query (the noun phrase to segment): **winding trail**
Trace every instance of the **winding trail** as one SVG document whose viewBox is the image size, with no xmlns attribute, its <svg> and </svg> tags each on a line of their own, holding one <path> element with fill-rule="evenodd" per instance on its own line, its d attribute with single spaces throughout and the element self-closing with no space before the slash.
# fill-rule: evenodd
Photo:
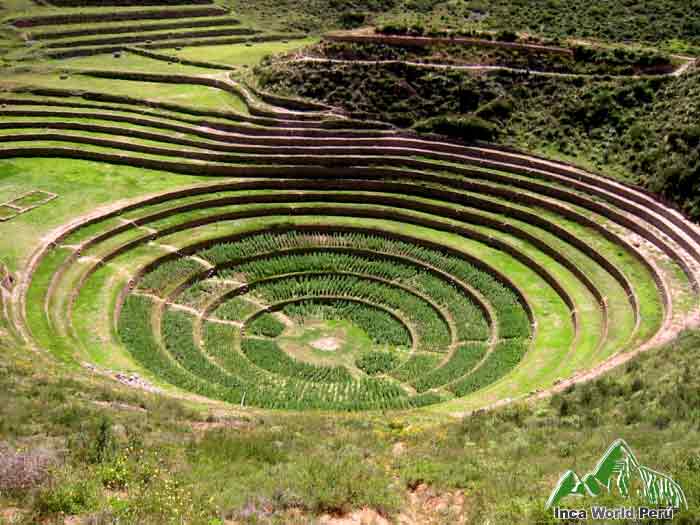
<svg viewBox="0 0 700 525">
<path fill-rule="evenodd" d="M 332 64 L 349 65 L 357 64 L 362 65 L 400 65 L 427 69 L 444 70 L 455 70 L 481 72 L 507 72 L 515 74 L 559 78 L 599 78 L 636 79 L 668 77 L 677 77 L 687 73 L 696 62 L 696 59 L 690 59 L 673 71 L 668 73 L 641 75 L 611 75 L 551 72 L 497 65 L 471 64 L 446 64 L 399 60 L 356 60 L 324 58 L 298 54 L 290 59 L 278 61 L 277 64 L 306 62 Z"/>
</svg>

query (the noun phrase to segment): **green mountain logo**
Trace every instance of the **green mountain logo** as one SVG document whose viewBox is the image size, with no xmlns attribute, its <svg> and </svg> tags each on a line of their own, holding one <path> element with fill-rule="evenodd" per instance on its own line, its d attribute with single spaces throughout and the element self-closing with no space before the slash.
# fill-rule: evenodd
<svg viewBox="0 0 700 525">
<path fill-rule="evenodd" d="M 604 494 L 618 494 L 626 499 L 632 493 L 642 497 L 649 505 L 660 506 L 671 506 L 675 508 L 688 507 L 685 495 L 681 487 L 667 475 L 648 468 L 640 464 L 628 444 L 623 439 L 618 439 L 610 446 L 592 471 L 581 478 L 571 469 L 562 475 L 546 503 L 546 509 L 556 506 L 567 496 L 594 497 Z"/>
</svg>

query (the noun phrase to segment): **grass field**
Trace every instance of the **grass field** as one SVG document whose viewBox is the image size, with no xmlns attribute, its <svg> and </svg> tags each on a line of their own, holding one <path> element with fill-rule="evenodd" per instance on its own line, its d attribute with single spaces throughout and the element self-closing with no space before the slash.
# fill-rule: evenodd
<svg viewBox="0 0 700 525">
<path fill-rule="evenodd" d="M 205 60 L 235 66 L 243 66 L 252 67 L 261 62 L 266 56 L 289 52 L 317 42 L 316 37 L 300 40 L 292 40 L 284 42 L 256 43 L 250 46 L 207 46 L 187 48 L 176 52 L 175 56 L 182 58 L 194 60 Z"/>
</svg>

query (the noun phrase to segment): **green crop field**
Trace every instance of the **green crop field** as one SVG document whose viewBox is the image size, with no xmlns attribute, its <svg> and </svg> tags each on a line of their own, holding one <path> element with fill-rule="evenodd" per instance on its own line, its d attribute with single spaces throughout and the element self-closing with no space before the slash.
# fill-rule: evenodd
<svg viewBox="0 0 700 525">
<path fill-rule="evenodd" d="M 669 473 L 685 490 L 688 505 L 677 509 L 678 523 L 697 523 L 700 500 L 697 333 L 700 292 L 698 78 L 699 27 L 694 6 L 652 1 L 625 3 L 375 0 L 370 2 L 185 0 L 17 0 L 0 4 L 0 400 L 0 525 L 46 523 L 135 524 L 326 524 L 558 523 L 544 502 L 567 467 L 585 474 L 614 439 L 624 438 L 650 468 Z"/>
</svg>

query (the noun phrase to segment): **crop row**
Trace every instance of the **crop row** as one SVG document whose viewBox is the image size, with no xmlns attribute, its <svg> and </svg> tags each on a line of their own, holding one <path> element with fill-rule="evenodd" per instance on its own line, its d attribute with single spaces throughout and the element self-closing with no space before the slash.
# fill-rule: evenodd
<svg viewBox="0 0 700 525">
<path fill-rule="evenodd" d="M 432 353 L 415 353 L 405 362 L 402 365 L 391 371 L 390 375 L 399 381 L 404 382 L 410 382 L 431 371 L 437 367 L 443 358 L 443 356 Z"/>
<path fill-rule="evenodd" d="M 180 304 L 199 309 L 204 307 L 208 303 L 225 292 L 231 286 L 226 283 L 214 278 L 199 280 L 184 289 L 179 295 L 177 299 Z"/>
<path fill-rule="evenodd" d="M 500 379 L 517 366 L 527 351 L 529 344 L 529 340 L 519 339 L 512 339 L 499 342 L 494 349 L 487 357 L 483 364 L 466 377 L 449 386 L 448 389 L 460 397 L 464 396 L 491 384 Z"/>
<path fill-rule="evenodd" d="M 395 368 L 401 362 L 395 352 L 377 351 L 370 351 L 359 357 L 356 361 L 356 366 L 369 375 L 374 375 L 387 372 Z"/>
<path fill-rule="evenodd" d="M 430 297 L 434 301 L 448 311 L 455 322 L 458 339 L 463 340 L 471 339 L 478 340 L 487 340 L 490 335 L 490 330 L 482 311 L 467 297 L 452 284 L 447 283 L 431 274 L 427 273 L 420 273 L 408 284 Z"/>
<path fill-rule="evenodd" d="M 225 243 L 214 246 L 199 254 L 213 264 L 223 264 L 229 261 L 248 257 L 252 254 L 273 253 L 285 250 L 323 246 L 330 247 L 363 249 L 380 254 L 384 253 L 414 259 L 431 265 L 461 280 L 481 292 L 494 307 L 498 315 L 499 329 L 501 337 L 527 337 L 530 332 L 530 322 L 526 313 L 516 294 L 494 277 L 466 261 L 451 254 L 442 253 L 436 250 L 379 235 L 368 235 L 364 233 L 313 233 L 291 231 L 283 233 L 266 232 L 238 240 L 232 243 Z"/>
<path fill-rule="evenodd" d="M 344 253 L 337 253 L 318 251 L 309 253 L 272 256 L 262 259 L 258 259 L 237 265 L 228 271 L 245 275 L 246 280 L 251 281 L 263 279 L 277 275 L 305 271 L 311 272 L 334 271 L 342 271 L 372 275 L 389 280 L 406 280 L 414 277 L 417 272 L 415 268 L 405 265 L 398 264 L 391 260 L 378 258 L 370 258 Z M 221 276 L 226 276 L 228 272 L 221 272 Z"/>
<path fill-rule="evenodd" d="M 250 292 L 263 298 L 268 303 L 280 302 L 298 298 L 324 296 L 357 298 L 388 307 L 392 310 L 400 312 L 415 325 L 419 339 L 419 346 L 436 351 L 445 350 L 451 341 L 449 326 L 436 309 L 429 303 L 401 288 L 354 275 L 305 275 L 276 279 L 272 281 L 253 283 L 250 287 Z"/>
<path fill-rule="evenodd" d="M 467 297 L 454 286 L 416 266 L 401 263 L 379 256 L 368 257 L 344 253 L 314 251 L 301 254 L 287 254 L 258 259 L 241 264 L 220 272 L 222 276 L 242 274 L 248 282 L 278 275 L 299 272 L 332 272 L 342 271 L 370 275 L 401 283 L 428 296 L 437 304 L 447 310 L 454 320 L 457 327 L 457 334 L 459 339 L 487 339 L 490 333 L 488 325 L 481 310 Z"/>
<path fill-rule="evenodd" d="M 161 379 L 173 385 L 198 394 L 236 404 L 245 404 L 267 408 L 350 410 L 405 408 L 427 405 L 441 400 L 440 396 L 432 393 L 408 398 L 399 386 L 390 382 L 372 378 L 341 383 L 316 383 L 283 378 L 276 380 L 229 346 L 234 340 L 223 332 L 231 327 L 208 323 L 205 332 L 205 340 L 211 354 L 227 360 L 233 374 L 225 372 L 200 353 L 193 342 L 192 321 L 184 312 L 168 311 L 163 316 L 164 341 L 169 350 L 170 356 L 162 351 L 152 331 L 151 318 L 153 303 L 149 298 L 130 294 L 126 298 L 120 313 L 118 327 L 120 339 L 137 361 Z"/>
<path fill-rule="evenodd" d="M 181 257 L 160 264 L 141 279 L 139 283 L 139 288 L 161 296 L 171 287 L 191 275 L 204 270 L 204 266 L 191 258 Z"/>
<path fill-rule="evenodd" d="M 511 337 L 515 335 L 524 336 L 529 334 L 530 328 L 529 320 L 522 306 L 514 293 L 492 276 L 469 263 L 452 255 L 439 252 L 422 246 L 380 236 L 370 236 L 363 234 L 351 234 L 337 238 L 342 242 L 363 247 L 370 250 L 401 255 L 426 262 L 469 284 L 481 292 L 496 309 L 499 319 L 499 331 L 503 337 Z"/>
<path fill-rule="evenodd" d="M 305 300 L 284 305 L 283 312 L 292 319 L 301 324 L 311 319 L 318 320 L 332 320 L 343 319 L 349 321 L 364 331 L 374 343 L 381 345 L 385 344 L 394 347 L 411 347 L 411 337 L 409 331 L 398 320 L 388 313 L 378 308 L 362 303 L 339 300 L 329 300 L 325 301 L 313 300 Z"/>
<path fill-rule="evenodd" d="M 275 338 L 283 333 L 285 326 L 281 321 L 271 314 L 267 313 L 263 313 L 255 318 L 246 325 L 246 332 L 255 335 Z"/>
<path fill-rule="evenodd" d="M 480 343 L 468 343 L 457 347 L 446 363 L 433 371 L 411 382 L 418 392 L 423 392 L 432 388 L 441 386 L 456 380 L 464 376 L 476 366 L 483 358 L 487 351 L 487 345 Z"/>
<path fill-rule="evenodd" d="M 151 323 L 152 308 L 153 304 L 151 300 L 145 297 L 131 294 L 127 296 L 121 310 L 118 325 L 119 337 L 135 359 L 148 370 L 163 380 L 171 384 L 189 391 L 216 398 L 222 399 L 236 403 L 240 402 L 240 397 L 235 395 L 236 390 L 232 388 L 227 391 L 219 385 L 213 384 L 188 372 L 183 366 L 189 364 L 186 356 L 176 354 L 170 357 L 162 351 L 155 339 Z M 206 359 L 200 353 L 194 356 L 195 363 L 201 363 L 201 359 Z M 183 367 L 177 366 L 172 358 L 178 359 Z"/>
<path fill-rule="evenodd" d="M 358 381 L 326 382 L 307 382 L 273 374 L 254 364 L 241 352 L 235 349 L 238 345 L 238 332 L 234 327 L 213 323 L 207 323 L 204 328 L 204 345 L 208 353 L 216 359 L 231 372 L 247 380 L 246 392 L 248 402 L 259 406 L 305 408 L 311 407 L 349 410 L 366 408 L 399 407 L 426 404 L 430 398 L 425 396 L 415 399 L 405 399 L 405 394 L 397 385 L 384 381 L 369 379 Z M 298 403 L 294 396 L 300 398 Z"/>
<path fill-rule="evenodd" d="M 339 366 L 327 366 L 315 365 L 299 361 L 291 357 L 280 349 L 276 342 L 268 339 L 246 338 L 241 343 L 241 349 L 251 362 L 257 366 L 278 375 L 289 377 L 312 382 L 334 383 L 349 382 L 354 380 L 345 367 Z"/>
<path fill-rule="evenodd" d="M 210 382 L 229 388 L 239 388 L 243 385 L 237 378 L 228 374 L 205 357 L 196 345 L 194 339 L 193 320 L 192 316 L 182 311 L 167 309 L 163 314 L 161 330 L 164 345 L 168 352 L 172 356 L 193 374 Z"/>
<path fill-rule="evenodd" d="M 230 321 L 235 321 L 242 322 L 247 317 L 253 314 L 258 309 L 255 305 L 241 296 L 236 296 L 227 300 L 217 307 L 213 315 L 218 318 Z"/>
</svg>

